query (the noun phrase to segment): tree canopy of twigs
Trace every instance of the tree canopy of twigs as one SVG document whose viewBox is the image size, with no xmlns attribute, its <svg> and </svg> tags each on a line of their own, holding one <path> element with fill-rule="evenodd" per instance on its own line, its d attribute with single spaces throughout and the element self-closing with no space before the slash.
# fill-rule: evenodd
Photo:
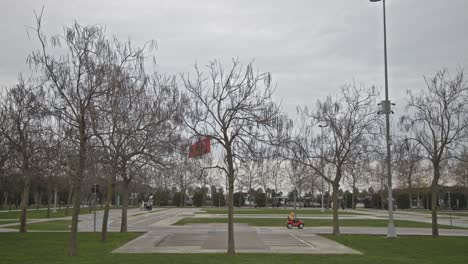
<svg viewBox="0 0 468 264">
<path fill-rule="evenodd" d="M 421 150 L 421 156 L 432 163 L 433 171 L 433 175 L 431 185 L 432 199 L 431 197 L 432 211 L 432 234 L 434 237 L 438 236 L 437 212 L 438 208 L 437 201 L 442 165 L 444 161 L 458 157 L 457 153 L 461 151 L 460 144 L 466 140 L 468 135 L 468 106 L 466 103 L 468 99 L 468 83 L 465 81 L 463 71 L 459 71 L 453 77 L 445 70 L 437 72 L 434 76 L 425 78 L 426 84 L 426 88 L 417 93 L 408 90 L 409 98 L 408 106 L 409 114 L 402 117 L 401 122 L 406 129 L 410 134 L 409 140 L 414 141 Z"/>
<path fill-rule="evenodd" d="M 272 125 L 279 112 L 279 107 L 272 100 L 273 90 L 271 83 L 271 77 L 269 73 L 260 73 L 256 72 L 251 62 L 244 67 L 238 60 L 233 60 L 232 65 L 226 68 L 218 61 L 213 61 L 208 64 L 207 69 L 208 73 L 204 73 L 195 65 L 195 77 L 188 75 L 183 76 L 184 85 L 188 92 L 193 107 L 187 114 L 185 118 L 185 124 L 195 137 L 210 137 L 215 144 L 221 146 L 223 150 L 223 162 L 215 166 L 226 174 L 228 183 L 228 248 L 227 252 L 230 256 L 235 254 L 233 224 L 233 198 L 234 184 L 237 164 L 242 158 L 242 151 L 250 148 L 249 140 L 253 138 L 259 140 L 263 137 L 262 128 Z"/>
</svg>

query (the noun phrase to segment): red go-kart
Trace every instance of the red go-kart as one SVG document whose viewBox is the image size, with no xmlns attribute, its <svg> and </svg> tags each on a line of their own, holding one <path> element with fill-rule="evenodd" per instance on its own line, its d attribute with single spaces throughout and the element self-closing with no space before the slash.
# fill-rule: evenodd
<svg viewBox="0 0 468 264">
<path fill-rule="evenodd" d="M 302 220 L 298 219 L 296 219 L 292 220 L 288 219 L 287 226 L 288 229 L 290 229 L 294 227 L 298 227 L 299 229 L 303 229 L 304 227 L 304 222 Z"/>
</svg>

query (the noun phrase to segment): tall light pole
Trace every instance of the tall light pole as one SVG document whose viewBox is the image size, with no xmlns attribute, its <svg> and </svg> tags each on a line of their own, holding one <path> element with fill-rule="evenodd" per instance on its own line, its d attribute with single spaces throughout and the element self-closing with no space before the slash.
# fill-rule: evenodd
<svg viewBox="0 0 468 264">
<path fill-rule="evenodd" d="M 322 176 L 322 181 L 321 186 L 322 184 L 321 199 L 321 212 L 324 212 L 324 179 L 323 175 Z M 327 127 L 328 126 L 327 124 L 323 125 L 320 124 L 319 126 L 321 129 L 321 149 L 322 155 L 324 155 L 324 151 L 323 144 L 324 146 L 323 128 Z M 324 157 L 322 157 L 321 164 L 322 162 L 321 166 L 322 174 L 323 174 L 324 174 Z"/>
<path fill-rule="evenodd" d="M 385 75 L 385 101 L 381 101 L 381 112 L 385 113 L 386 121 L 386 136 L 387 158 L 387 162 L 388 192 L 388 225 L 387 238 L 394 238 L 397 236 L 393 217 L 393 208 L 392 185 L 391 158 L 391 149 L 390 126 L 390 120 L 391 108 L 392 104 L 389 100 L 388 83 L 387 51 L 386 28 L 386 7 L 385 0 L 370 0 L 370 2 L 383 2 L 383 19 L 384 41 L 384 53 Z"/>
</svg>

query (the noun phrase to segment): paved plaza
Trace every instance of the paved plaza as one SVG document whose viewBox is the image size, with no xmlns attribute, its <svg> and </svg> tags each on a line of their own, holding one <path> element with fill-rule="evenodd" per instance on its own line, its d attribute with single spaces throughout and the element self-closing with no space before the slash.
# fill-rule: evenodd
<svg viewBox="0 0 468 264">
<path fill-rule="evenodd" d="M 202 224 L 173 228 L 159 229 L 156 231 L 151 231 L 113 251 L 116 253 L 217 253 L 226 252 L 227 246 L 227 233 L 226 224 Z M 359 254 L 361 253 L 328 239 L 309 232 L 306 233 L 295 230 L 263 228 L 257 228 L 239 224 L 235 224 L 235 247 L 237 252 L 248 253 L 283 253 L 314 254 Z"/>
</svg>

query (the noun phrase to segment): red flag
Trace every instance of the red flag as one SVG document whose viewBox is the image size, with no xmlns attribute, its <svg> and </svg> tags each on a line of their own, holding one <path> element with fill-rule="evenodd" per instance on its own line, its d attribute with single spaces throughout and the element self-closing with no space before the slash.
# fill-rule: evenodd
<svg viewBox="0 0 468 264">
<path fill-rule="evenodd" d="M 189 152 L 188 157 L 191 158 L 198 157 L 208 153 L 211 152 L 211 142 L 210 137 L 206 137 L 193 144 L 189 147 Z"/>
</svg>

